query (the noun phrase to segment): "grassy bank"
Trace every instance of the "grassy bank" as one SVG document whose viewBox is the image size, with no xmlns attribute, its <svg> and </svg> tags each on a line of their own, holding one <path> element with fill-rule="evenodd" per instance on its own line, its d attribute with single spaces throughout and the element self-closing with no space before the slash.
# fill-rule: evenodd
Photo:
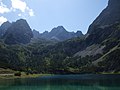
<svg viewBox="0 0 120 90">
<path fill-rule="evenodd" d="M 11 79 L 24 78 L 33 78 L 45 76 L 50 76 L 52 74 L 31 74 L 27 75 L 25 74 L 21 74 L 21 76 L 16 76 L 13 74 L 0 74 L 0 79 Z"/>
<path fill-rule="evenodd" d="M 120 74 L 120 72 L 99 72 L 101 73 L 97 73 L 100 74 Z"/>
<path fill-rule="evenodd" d="M 0 68 L 0 79 L 10 79 L 23 78 L 34 78 L 44 76 L 49 76 L 53 74 L 27 74 L 24 72 L 20 72 L 20 75 L 16 75 L 14 74 L 19 72 L 20 71 L 15 71 L 10 69 L 6 69 Z"/>
<path fill-rule="evenodd" d="M 50 76 L 54 74 L 27 74 L 26 72 L 22 72 L 16 71 L 9 69 L 4 69 L 0 68 L 0 79 L 11 79 L 24 78 L 33 78 L 45 76 Z M 102 74 L 100 75 L 105 74 L 120 74 L 120 72 L 116 72 L 113 71 L 109 72 L 105 72 L 93 73 L 96 74 Z M 18 73 L 17 74 L 17 75 L 14 74 Z M 82 72 L 82 74 L 83 74 L 83 73 Z M 85 72 L 85 74 L 86 74 L 86 73 Z M 90 74 L 90 73 L 89 72 L 89 74 Z M 19 76 L 19 74 L 20 74 L 20 75 Z"/>
</svg>

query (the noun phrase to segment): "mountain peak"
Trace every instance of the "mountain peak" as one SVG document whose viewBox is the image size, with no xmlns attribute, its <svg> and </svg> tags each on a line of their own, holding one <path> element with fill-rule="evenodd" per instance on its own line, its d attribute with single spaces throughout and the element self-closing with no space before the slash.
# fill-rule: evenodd
<svg viewBox="0 0 120 90">
<path fill-rule="evenodd" d="M 63 26 L 59 26 L 54 28 L 53 28 L 50 33 L 54 32 L 56 33 L 60 32 L 58 33 L 67 32 L 65 28 Z"/>
<path fill-rule="evenodd" d="M 7 22 L 5 22 L 0 26 L 11 24 L 9 21 L 5 21 Z"/>
<path fill-rule="evenodd" d="M 31 39 L 33 36 L 32 30 L 31 29 L 29 25 L 26 20 L 22 19 L 18 20 L 16 22 L 12 23 L 13 24 L 9 27 L 4 35 L 6 45 L 7 44 L 17 44 L 21 43 L 24 44 L 29 43 Z"/>
<path fill-rule="evenodd" d="M 40 33 L 38 33 L 40 32 L 34 29 L 33 30 L 33 34 L 34 38 L 38 38 Z"/>
<path fill-rule="evenodd" d="M 15 22 L 28 22 L 24 19 L 20 19 Z"/>
<path fill-rule="evenodd" d="M 50 32 L 47 31 L 45 31 L 41 34 L 48 34 Z"/>
<path fill-rule="evenodd" d="M 80 31 L 78 31 L 75 33 L 79 36 L 83 35 L 84 34 Z"/>
<path fill-rule="evenodd" d="M 57 28 L 66 29 L 62 26 L 58 26 Z"/>
<path fill-rule="evenodd" d="M 23 24 L 27 25 L 26 24 L 28 25 L 27 21 L 24 19 L 20 19 L 18 20 L 14 23 L 19 24 L 25 25 Z"/>
</svg>

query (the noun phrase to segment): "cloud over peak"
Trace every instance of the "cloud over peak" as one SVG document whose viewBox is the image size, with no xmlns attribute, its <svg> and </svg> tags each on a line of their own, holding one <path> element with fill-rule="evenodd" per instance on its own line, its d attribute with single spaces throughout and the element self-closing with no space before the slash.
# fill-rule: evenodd
<svg viewBox="0 0 120 90">
<path fill-rule="evenodd" d="M 25 2 L 20 0 L 11 0 L 12 4 L 12 8 L 20 10 L 23 12 L 25 12 L 27 6 Z"/>
<path fill-rule="evenodd" d="M 22 13 L 27 12 L 28 12 L 29 16 L 34 16 L 34 14 L 33 10 L 28 7 L 26 3 L 27 2 L 25 2 L 21 0 L 11 0 L 12 4 L 12 8 L 15 9 L 20 10 Z M 20 17 L 20 14 L 19 15 Z"/>
<path fill-rule="evenodd" d="M 0 25 L 5 22 L 8 20 L 4 17 L 2 16 L 1 16 L 0 17 Z"/>
<path fill-rule="evenodd" d="M 28 16 L 34 16 L 34 13 L 32 9 L 27 6 L 26 2 L 25 2 L 22 0 L 10 0 L 11 2 L 11 7 L 9 8 L 8 9 L 7 5 L 3 4 L 2 0 L 0 0 L 0 14 L 2 14 L 12 12 L 17 12 L 15 11 L 20 10 L 21 11 L 21 15 L 22 17 L 22 13 L 26 13 L 30 15 Z M 19 16 L 20 16 L 20 15 L 19 14 Z"/>
<path fill-rule="evenodd" d="M 1 16 L 0 17 L 0 25 L 5 22 L 7 21 L 7 19 L 4 15 L 4 14 L 8 14 L 12 13 L 18 16 L 18 17 L 22 17 L 23 18 L 24 17 L 25 18 L 29 16 L 34 16 L 34 12 L 33 9 L 30 8 L 24 0 L 8 0 L 10 1 L 9 4 L 10 2 L 9 6 L 5 5 L 4 0 L 0 0 L 0 12 Z"/>
<path fill-rule="evenodd" d="M 29 11 L 29 15 L 32 16 L 34 16 L 34 14 L 33 10 L 28 8 L 27 10 Z"/>
</svg>

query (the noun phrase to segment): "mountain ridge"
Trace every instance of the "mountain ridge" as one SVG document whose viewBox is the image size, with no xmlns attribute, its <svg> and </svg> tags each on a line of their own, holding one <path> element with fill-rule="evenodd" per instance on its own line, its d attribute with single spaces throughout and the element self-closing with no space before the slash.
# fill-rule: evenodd
<svg viewBox="0 0 120 90">
<path fill-rule="evenodd" d="M 52 40 L 53 38 L 53 40 L 62 41 L 72 38 L 77 37 L 82 37 L 83 35 L 81 31 L 77 31 L 76 33 L 74 32 L 70 32 L 66 30 L 63 26 L 60 26 L 53 28 L 50 32 L 46 31 L 42 33 L 39 33 L 39 36 L 36 32 L 37 35 L 36 36 L 34 32 L 36 31 L 33 31 L 34 35 L 34 37 L 38 37 L 47 39 L 51 40 L 50 39 Z"/>
</svg>

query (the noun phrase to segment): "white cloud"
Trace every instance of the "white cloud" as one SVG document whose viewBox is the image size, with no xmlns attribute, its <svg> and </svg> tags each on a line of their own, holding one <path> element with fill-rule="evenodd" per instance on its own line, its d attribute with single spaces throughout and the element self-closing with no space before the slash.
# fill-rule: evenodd
<svg viewBox="0 0 120 90">
<path fill-rule="evenodd" d="M 34 13 L 32 9 L 30 9 L 29 14 L 30 16 L 34 16 Z"/>
<path fill-rule="evenodd" d="M 11 0 L 12 4 L 12 8 L 22 10 L 20 11 L 25 12 L 27 6 L 25 2 L 20 0 Z"/>
<path fill-rule="evenodd" d="M 5 22 L 8 20 L 4 17 L 2 16 L 1 16 L 0 17 L 0 25 Z"/>
<path fill-rule="evenodd" d="M 25 2 L 21 0 L 11 0 L 12 4 L 12 10 L 16 11 L 15 10 L 17 9 L 24 13 L 26 12 L 30 15 L 28 16 L 34 16 L 34 14 L 33 10 L 29 8 Z M 20 14 L 17 16 L 22 16 Z"/>
<path fill-rule="evenodd" d="M 18 14 L 19 17 L 23 16 L 21 15 L 23 14 Z"/>
<path fill-rule="evenodd" d="M 0 13 L 2 14 L 10 12 L 10 9 L 6 7 L 8 6 L 4 5 L 0 0 Z"/>
<path fill-rule="evenodd" d="M 34 11 L 30 8 L 28 7 L 25 1 L 21 0 L 11 0 L 11 7 L 8 8 L 7 5 L 3 4 L 3 1 L 2 3 L 3 0 L 0 0 L 0 14 L 8 13 L 12 13 L 13 12 L 14 13 L 18 11 L 19 10 L 22 12 L 19 12 L 18 16 L 20 16 L 20 17 L 25 15 L 34 16 L 35 16 L 34 13 Z M 2 16 L 2 18 L 3 18 L 3 17 Z"/>
<path fill-rule="evenodd" d="M 33 10 L 28 7 L 27 6 L 27 10 L 30 16 L 34 16 L 34 14 Z"/>
</svg>

